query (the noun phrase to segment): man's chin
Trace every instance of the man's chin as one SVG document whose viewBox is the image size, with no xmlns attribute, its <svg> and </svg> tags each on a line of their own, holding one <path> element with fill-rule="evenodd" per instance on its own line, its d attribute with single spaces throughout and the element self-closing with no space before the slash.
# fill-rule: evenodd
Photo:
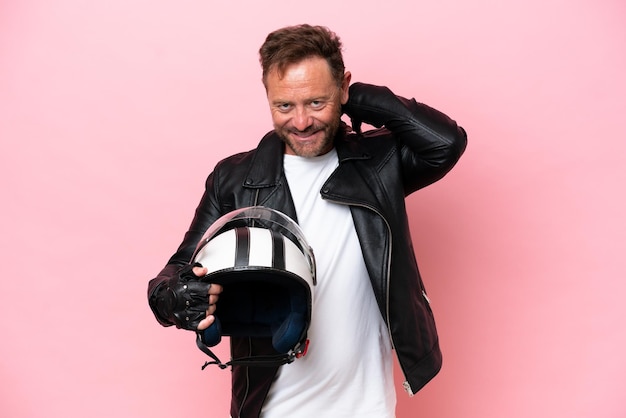
<svg viewBox="0 0 626 418">
<path fill-rule="evenodd" d="M 312 158 L 327 153 L 330 149 L 329 147 L 313 146 L 308 146 L 305 144 L 298 144 L 286 143 L 286 149 L 288 154 L 296 155 L 300 157 L 308 158 Z"/>
</svg>

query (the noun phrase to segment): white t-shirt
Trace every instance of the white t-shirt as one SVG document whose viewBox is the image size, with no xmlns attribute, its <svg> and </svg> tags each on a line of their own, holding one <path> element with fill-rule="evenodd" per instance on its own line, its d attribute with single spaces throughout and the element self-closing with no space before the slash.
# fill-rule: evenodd
<svg viewBox="0 0 626 418">
<path fill-rule="evenodd" d="M 312 158 L 284 155 L 285 172 L 294 202 L 299 223 L 315 255 L 317 267 L 317 284 L 314 289 L 314 302 L 308 336 L 310 343 L 306 356 L 280 368 L 276 379 L 272 385 L 261 414 L 262 418 L 283 418 L 288 417 L 307 418 L 344 417 L 377 418 L 394 417 L 396 400 L 393 378 L 393 365 L 390 340 L 386 326 L 377 306 L 356 233 L 349 207 L 323 200 L 318 191 L 338 165 L 337 152 L 333 150 L 327 154 Z"/>
</svg>

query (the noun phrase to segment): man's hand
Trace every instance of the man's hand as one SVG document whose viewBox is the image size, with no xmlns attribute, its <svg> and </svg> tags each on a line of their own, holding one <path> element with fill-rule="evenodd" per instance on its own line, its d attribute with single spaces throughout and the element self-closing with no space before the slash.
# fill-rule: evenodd
<svg viewBox="0 0 626 418">
<path fill-rule="evenodd" d="M 349 86 L 349 97 L 347 103 L 342 106 L 342 111 L 351 119 L 353 132 L 361 133 L 361 124 L 365 123 L 373 126 L 379 128 L 387 124 L 388 121 L 399 116 L 405 115 L 410 117 L 411 115 L 402 103 L 400 99 L 390 90 L 386 87 L 356 82 Z"/>
<path fill-rule="evenodd" d="M 205 329 L 214 322 L 215 305 L 223 288 L 217 284 L 212 284 L 202 280 L 207 273 L 207 269 L 197 265 L 187 265 L 180 269 L 173 277 L 169 279 L 163 296 L 159 298 L 159 311 L 164 312 L 164 316 L 179 328 L 196 331 Z"/>
<path fill-rule="evenodd" d="M 217 284 L 211 284 L 208 290 L 208 299 L 209 305 L 206 311 L 206 317 L 202 320 L 200 322 L 197 327 L 197 330 L 201 331 L 209 327 L 215 321 L 215 317 L 213 315 L 216 309 L 216 304 L 223 289 L 221 285 Z M 197 266 L 192 269 L 192 271 L 196 276 L 201 277 L 205 276 L 207 273 L 207 269 L 204 267 L 197 267 Z"/>
</svg>

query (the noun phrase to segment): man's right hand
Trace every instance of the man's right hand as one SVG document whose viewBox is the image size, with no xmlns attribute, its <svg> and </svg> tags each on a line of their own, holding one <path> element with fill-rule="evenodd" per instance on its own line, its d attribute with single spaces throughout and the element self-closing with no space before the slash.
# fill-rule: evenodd
<svg viewBox="0 0 626 418">
<path fill-rule="evenodd" d="M 173 277 L 169 279 L 163 297 L 159 298 L 159 311 L 163 312 L 165 317 L 179 328 L 196 331 L 208 328 L 214 321 L 215 305 L 223 289 L 221 285 L 209 283 L 201 279 L 208 273 L 206 269 L 197 264 L 183 266 Z"/>
<path fill-rule="evenodd" d="M 219 295 L 223 290 L 222 286 L 214 283 L 210 285 L 208 291 L 209 305 L 206 311 L 206 317 L 202 320 L 200 322 L 197 327 L 197 330 L 201 331 L 207 328 L 213 324 L 216 318 L 213 315 L 216 309 L 216 304 L 219 298 Z M 195 275 L 201 277 L 205 276 L 208 272 L 206 268 L 197 266 L 192 269 L 192 271 Z"/>
</svg>

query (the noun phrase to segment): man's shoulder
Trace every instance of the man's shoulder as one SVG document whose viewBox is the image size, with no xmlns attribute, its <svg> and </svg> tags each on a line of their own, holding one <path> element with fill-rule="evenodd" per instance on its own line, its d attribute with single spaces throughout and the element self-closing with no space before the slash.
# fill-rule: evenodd
<svg viewBox="0 0 626 418">
<path fill-rule="evenodd" d="M 261 139 L 256 148 L 231 155 L 218 162 L 215 167 L 215 171 L 232 173 L 245 172 L 254 165 L 274 165 L 276 159 L 282 157 L 283 150 L 282 146 L 282 142 L 276 135 L 274 131 L 270 131 Z"/>
<path fill-rule="evenodd" d="M 341 150 L 341 155 L 346 156 L 352 156 L 357 157 L 365 155 L 373 157 L 377 156 L 382 157 L 395 150 L 396 144 L 390 131 L 384 128 L 380 128 L 357 133 L 351 132 L 343 136 L 340 141 L 336 144 Z"/>
<path fill-rule="evenodd" d="M 223 159 L 217 163 L 216 168 L 221 168 L 221 169 L 234 166 L 238 166 L 245 165 L 247 161 L 251 160 L 251 159 L 256 151 L 256 148 L 251 150 L 239 152 L 235 154 L 229 156 Z"/>
<path fill-rule="evenodd" d="M 257 147 L 249 150 L 236 153 L 229 156 L 223 159 L 217 163 L 217 167 L 223 167 L 238 166 L 248 164 L 255 156 L 259 152 L 263 153 L 268 147 L 272 147 L 272 142 L 273 144 L 272 138 L 274 135 L 274 131 L 271 131 L 266 134 L 263 137 L 257 145 Z"/>
</svg>

